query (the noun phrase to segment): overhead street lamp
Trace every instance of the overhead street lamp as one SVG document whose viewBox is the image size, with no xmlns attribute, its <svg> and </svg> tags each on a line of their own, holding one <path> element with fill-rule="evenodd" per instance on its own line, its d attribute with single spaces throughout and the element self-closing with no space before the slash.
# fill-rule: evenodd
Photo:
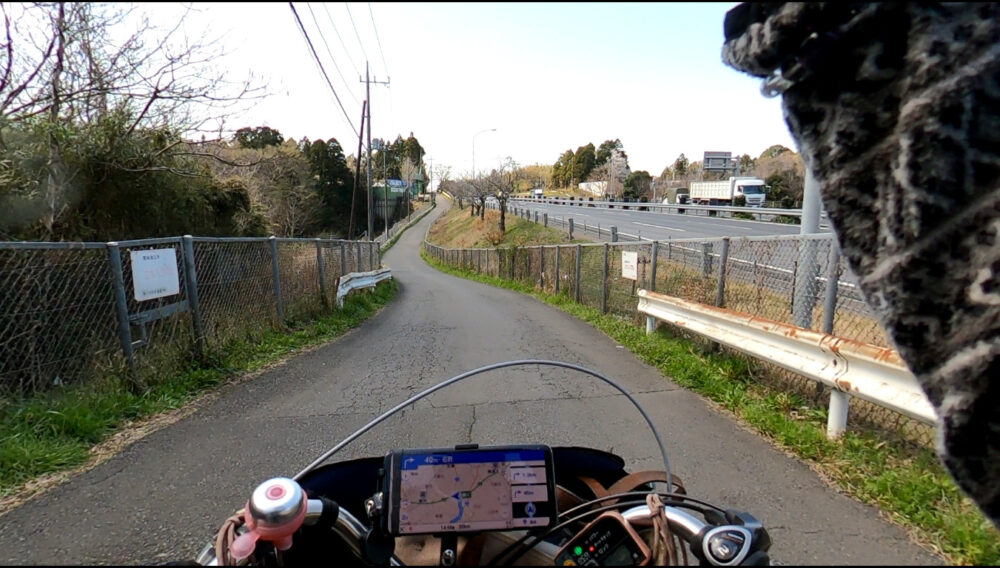
<svg viewBox="0 0 1000 568">
<path fill-rule="evenodd" d="M 475 140 L 478 135 L 485 132 L 494 132 L 498 129 L 495 128 L 490 129 L 485 129 L 475 133 L 472 139 L 472 178 L 475 179 Z"/>
</svg>

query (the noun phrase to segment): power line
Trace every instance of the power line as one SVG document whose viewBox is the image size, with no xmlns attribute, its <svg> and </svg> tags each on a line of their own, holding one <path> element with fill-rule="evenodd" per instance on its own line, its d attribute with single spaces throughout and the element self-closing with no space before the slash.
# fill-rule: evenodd
<svg viewBox="0 0 1000 568">
<path fill-rule="evenodd" d="M 326 3 L 322 4 L 330 23 L 341 44 L 343 49 L 356 73 L 360 76 L 360 72 L 351 55 L 337 28 L 327 7 Z"/>
<path fill-rule="evenodd" d="M 373 14 L 371 7 L 371 3 L 369 1 L 368 5 L 371 18 L 381 57 L 382 57 L 383 63 L 387 78 L 389 78 L 389 74 L 385 60 L 384 55 L 377 30 Z"/>
<path fill-rule="evenodd" d="M 328 76 L 316 51 L 292 2 L 288 2 L 298 24 L 299 28 L 311 51 L 316 62 L 319 66 L 321 72 L 326 80 L 328 85 L 343 113 L 347 121 L 355 135 L 361 137 L 347 113 Z"/>
<path fill-rule="evenodd" d="M 347 82 L 339 68 L 335 58 L 334 58 L 323 33 L 319 26 L 318 22 L 313 11 L 310 4 L 307 1 L 307 7 L 309 10 L 317 30 L 322 40 L 330 58 L 333 62 L 335 68 L 343 83 L 347 86 Z M 360 100 L 356 97 L 350 87 L 346 87 L 348 92 L 359 106 L 361 104 Z"/>
<path fill-rule="evenodd" d="M 366 60 L 368 60 L 368 57 L 362 41 L 358 32 L 352 16 L 350 10 L 349 6 L 347 2 L 345 2 L 345 6 L 347 9 L 347 11 L 358 41 Z"/>
</svg>

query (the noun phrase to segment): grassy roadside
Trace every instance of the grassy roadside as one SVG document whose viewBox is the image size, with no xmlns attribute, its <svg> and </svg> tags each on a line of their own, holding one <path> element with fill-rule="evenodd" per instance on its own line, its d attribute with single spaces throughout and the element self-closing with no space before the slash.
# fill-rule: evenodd
<svg viewBox="0 0 1000 568">
<path fill-rule="evenodd" d="M 502 238 L 496 229 L 499 219 L 499 212 L 494 210 L 486 210 L 484 219 L 470 216 L 469 208 L 461 209 L 453 205 L 431 228 L 428 234 L 428 239 L 449 248 L 469 248 L 587 243 L 592 241 L 575 238 L 570 240 L 564 232 L 525 220 L 509 213 L 505 217 L 506 231 Z"/>
<path fill-rule="evenodd" d="M 82 466 L 102 451 L 98 446 L 117 432 L 165 412 L 180 408 L 216 386 L 284 359 L 300 350 L 315 346 L 342 335 L 372 316 L 395 296 L 397 284 L 391 280 L 379 284 L 373 293 L 354 294 L 346 298 L 343 308 L 314 321 L 289 324 L 290 332 L 268 331 L 259 342 L 233 342 L 213 353 L 202 366 L 194 364 L 184 371 L 152 382 L 145 392 L 134 394 L 124 387 L 120 378 L 111 377 L 20 400 L 10 401 L 0 408 L 0 497 L 13 496 L 28 491 L 36 477 Z M 0 503 L 0 514 L 6 508 Z"/>
<path fill-rule="evenodd" d="M 593 325 L 680 385 L 704 396 L 735 416 L 780 448 L 802 459 L 830 483 L 845 493 L 877 507 L 893 522 L 905 528 L 914 541 L 941 554 L 953 564 L 996 565 L 1000 560 L 1000 535 L 971 502 L 959 491 L 931 450 L 897 446 L 868 433 L 849 431 L 840 442 L 830 442 L 825 435 L 826 411 L 794 395 L 765 388 L 753 379 L 754 364 L 738 356 L 707 353 L 689 339 L 663 326 L 652 336 L 628 321 L 573 302 L 567 295 L 544 293 L 527 284 L 504 280 L 446 266 L 422 253 L 425 262 L 443 272 L 527 294 L 567 312 Z"/>
</svg>

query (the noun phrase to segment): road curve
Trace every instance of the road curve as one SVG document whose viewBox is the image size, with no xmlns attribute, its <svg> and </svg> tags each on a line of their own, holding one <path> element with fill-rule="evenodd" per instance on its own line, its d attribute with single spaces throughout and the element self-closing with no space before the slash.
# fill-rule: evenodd
<svg viewBox="0 0 1000 568">
<path fill-rule="evenodd" d="M 674 472 L 681 476 L 692 496 L 750 511 L 767 525 L 774 541 L 772 559 L 781 564 L 942 564 L 941 560 L 908 541 L 902 530 L 883 521 L 874 508 L 861 505 L 825 485 L 807 466 L 777 450 L 691 393 L 679 388 L 594 328 L 531 298 L 442 274 L 424 264 L 416 252 L 426 230 L 443 206 L 406 232 L 384 259 L 401 287 L 398 299 L 350 334 L 295 358 L 248 381 L 224 387 L 221 396 L 192 415 L 133 444 L 112 459 L 0 517 L 0 564 L 135 564 L 192 558 L 227 516 L 243 504 L 257 483 L 274 475 L 292 475 L 355 428 L 417 390 L 483 364 L 522 358 L 558 359 L 596 369 L 620 381 L 650 410 L 665 439 Z M 578 444 L 617 451 L 635 467 L 657 467 L 657 449 L 622 396 L 580 374 L 558 369 L 497 371 L 438 393 L 360 439 L 345 450 L 346 456 L 378 455 L 397 447 L 443 446 L 460 442 Z"/>
</svg>

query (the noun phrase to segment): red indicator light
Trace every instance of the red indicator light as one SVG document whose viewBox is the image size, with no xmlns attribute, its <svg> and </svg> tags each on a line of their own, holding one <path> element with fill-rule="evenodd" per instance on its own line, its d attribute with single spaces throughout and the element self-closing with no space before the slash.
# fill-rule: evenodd
<svg viewBox="0 0 1000 568">
<path fill-rule="evenodd" d="M 589 546 L 589 552 L 593 553 L 595 549 L 594 546 Z"/>
</svg>

